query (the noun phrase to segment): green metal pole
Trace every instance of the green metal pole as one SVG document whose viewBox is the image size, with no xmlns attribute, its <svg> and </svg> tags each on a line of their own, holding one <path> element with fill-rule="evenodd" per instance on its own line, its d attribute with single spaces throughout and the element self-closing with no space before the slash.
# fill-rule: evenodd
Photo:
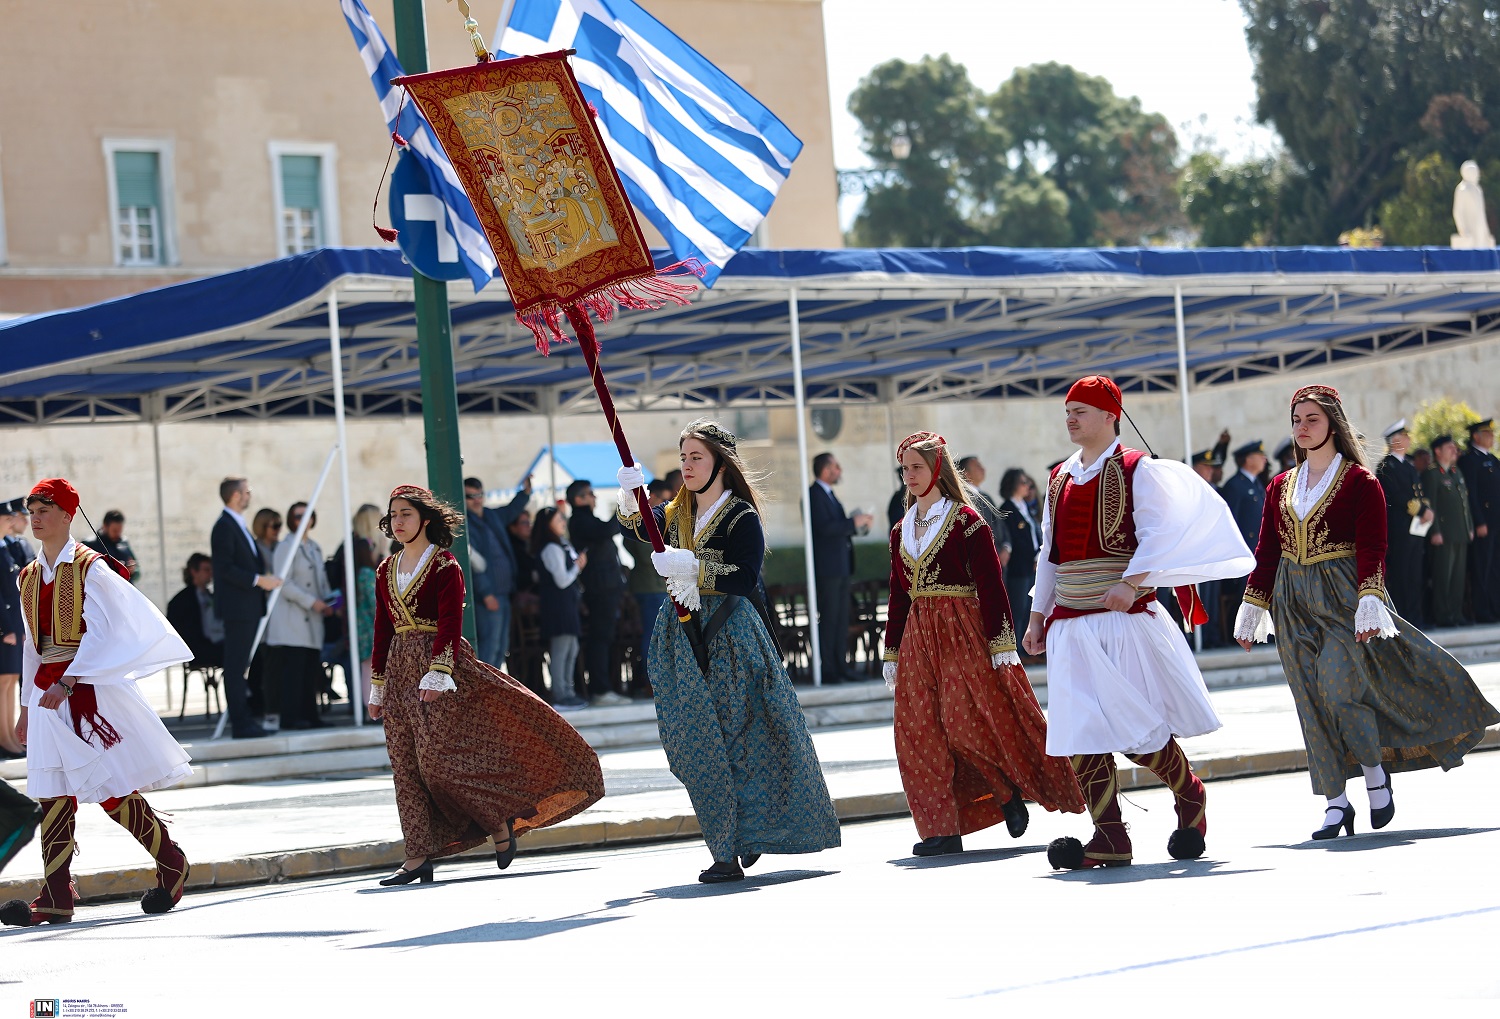
<svg viewBox="0 0 1500 1019">
<path fill-rule="evenodd" d="M 427 277 L 413 269 L 413 281 L 429 488 L 440 498 L 461 511 L 465 510 L 451 321 L 445 283 Z M 397 56 L 406 74 L 422 73 L 429 70 L 424 6 L 421 0 L 393 0 Z M 461 533 L 451 550 L 464 568 L 466 589 L 471 594 L 465 599 L 463 635 L 473 644 L 476 638 L 472 591 L 474 591 L 466 537 Z"/>
</svg>

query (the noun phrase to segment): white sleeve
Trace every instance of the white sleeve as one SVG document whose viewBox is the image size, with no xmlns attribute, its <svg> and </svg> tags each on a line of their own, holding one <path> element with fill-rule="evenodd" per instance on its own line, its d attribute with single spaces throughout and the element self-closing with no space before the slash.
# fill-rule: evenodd
<svg viewBox="0 0 1500 1019">
<path fill-rule="evenodd" d="M 146 597 L 112 570 L 101 558 L 96 560 L 86 574 L 83 616 L 85 628 L 78 651 L 65 673 L 94 685 L 121 685 L 147 677 L 170 665 L 192 660 L 192 653 L 166 619 Z"/>
<path fill-rule="evenodd" d="M 1126 571 L 1127 577 L 1145 573 L 1143 587 L 1173 587 L 1248 576 L 1255 568 L 1255 559 L 1243 539 L 1223 497 L 1184 463 L 1169 460 L 1141 459 L 1134 474 L 1133 505 L 1138 547 Z"/>
<path fill-rule="evenodd" d="M 1050 530 L 1051 514 L 1049 510 L 1050 482 L 1048 493 L 1043 500 L 1040 519 L 1036 524 L 1040 529 L 1040 546 L 1037 553 L 1035 582 L 1031 594 L 1033 611 L 1047 617 L 1055 606 L 1055 589 L 1056 567 L 1050 560 L 1053 539 Z M 1019 620 L 1017 626 L 1028 625 Z"/>
<path fill-rule="evenodd" d="M 554 581 L 559 588 L 567 588 L 578 578 L 580 571 L 576 564 L 569 569 L 562 547 L 555 542 L 550 542 L 542 548 L 540 556 L 543 565 L 549 572 Z"/>
</svg>

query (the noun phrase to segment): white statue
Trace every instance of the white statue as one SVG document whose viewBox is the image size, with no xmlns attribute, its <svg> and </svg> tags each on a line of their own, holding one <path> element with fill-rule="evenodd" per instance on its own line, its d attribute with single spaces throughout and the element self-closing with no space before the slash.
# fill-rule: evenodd
<svg viewBox="0 0 1500 1019">
<path fill-rule="evenodd" d="M 1497 245 L 1489 228 L 1486 216 L 1483 191 L 1479 184 L 1480 172 L 1478 164 L 1472 160 L 1466 160 L 1461 167 L 1461 182 L 1456 186 L 1454 194 L 1453 216 L 1458 233 L 1451 235 L 1451 248 L 1491 248 Z"/>
</svg>

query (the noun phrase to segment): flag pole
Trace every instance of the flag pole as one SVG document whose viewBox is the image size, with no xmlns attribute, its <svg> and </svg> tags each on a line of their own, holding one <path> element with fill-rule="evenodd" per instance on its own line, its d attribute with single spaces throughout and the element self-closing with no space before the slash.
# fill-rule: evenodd
<svg viewBox="0 0 1500 1019">
<path fill-rule="evenodd" d="M 633 466 L 635 461 L 621 423 L 611 394 L 599 363 L 599 345 L 588 310 L 579 304 L 569 304 L 562 308 L 574 329 L 595 390 L 623 465 Z M 706 674 L 708 670 L 707 650 L 698 620 L 673 597 L 672 602 L 675 613 L 685 629 L 701 670 Z M 644 487 L 639 487 L 635 491 L 645 531 L 654 552 L 665 551 L 666 545 L 649 503 L 648 493 Z"/>
</svg>

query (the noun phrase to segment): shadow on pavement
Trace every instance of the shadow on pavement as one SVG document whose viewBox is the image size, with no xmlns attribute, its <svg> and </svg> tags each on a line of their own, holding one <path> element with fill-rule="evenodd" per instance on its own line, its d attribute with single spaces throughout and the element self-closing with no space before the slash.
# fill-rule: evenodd
<svg viewBox="0 0 1500 1019">
<path fill-rule="evenodd" d="M 384 942 L 356 947 L 360 949 L 433 947 L 443 945 L 522 941 L 622 919 L 618 917 L 580 917 L 552 920 L 528 920 L 485 924 L 401 940 Z"/>
<path fill-rule="evenodd" d="M 1044 852 L 1045 846 L 1023 846 L 1003 849 L 974 850 L 934 857 L 920 857 L 910 856 L 886 861 L 892 865 L 911 870 L 919 870 L 1008 860 Z"/>
<path fill-rule="evenodd" d="M 496 869 L 490 869 L 483 872 L 447 878 L 437 877 L 427 887 L 435 888 L 440 885 L 449 885 L 490 881 L 503 878 L 511 881 L 523 878 L 554 875 L 594 870 L 594 867 L 573 867 L 509 872 L 501 872 Z M 374 885 L 357 889 L 356 894 L 362 895 L 406 891 L 423 886 L 419 884 L 385 887 Z M 379 879 L 373 877 L 372 882 Z"/>
<path fill-rule="evenodd" d="M 1403 845 L 1411 845 L 1421 841 L 1492 833 L 1500 830 L 1500 826 L 1483 828 L 1456 828 L 1395 831 L 1362 832 L 1352 836 L 1342 836 L 1336 839 L 1321 841 L 1307 840 L 1299 843 L 1259 846 L 1255 848 L 1301 850 L 1319 850 L 1335 852 L 1357 852 Z"/>
<path fill-rule="evenodd" d="M 812 870 L 792 870 L 775 872 L 759 875 L 747 875 L 743 881 L 714 884 L 695 883 L 648 890 L 642 895 L 607 902 L 605 908 L 612 909 L 635 905 L 656 900 L 680 900 L 756 891 L 761 888 L 835 875 L 838 871 Z"/>
<path fill-rule="evenodd" d="M 1163 879 L 1224 876 L 1266 872 L 1274 868 L 1252 868 L 1220 869 L 1227 865 L 1222 861 L 1201 859 L 1189 861 L 1176 861 L 1120 867 L 1056 872 L 1039 876 L 1045 879 L 1066 881 L 1074 883 L 1113 884 L 1131 883 Z"/>
</svg>

